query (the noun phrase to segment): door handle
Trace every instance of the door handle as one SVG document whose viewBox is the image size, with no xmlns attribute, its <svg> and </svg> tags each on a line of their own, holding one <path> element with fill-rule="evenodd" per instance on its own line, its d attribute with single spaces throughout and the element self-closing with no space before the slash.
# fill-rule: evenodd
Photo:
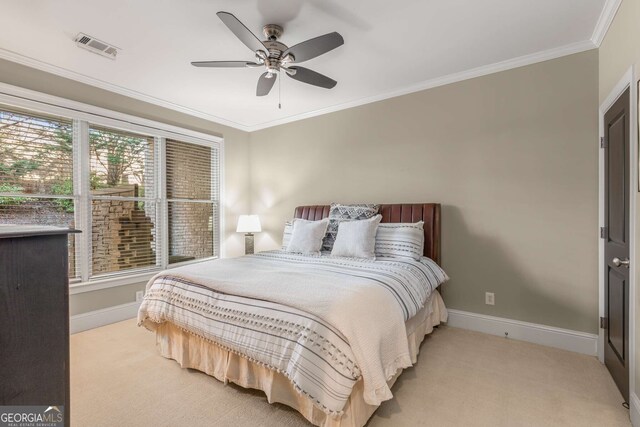
<svg viewBox="0 0 640 427">
<path fill-rule="evenodd" d="M 616 257 L 614 257 L 612 261 L 613 264 L 617 267 L 623 266 L 627 268 L 629 268 L 630 261 L 628 260 L 630 259 L 621 260 L 620 258 Z"/>
</svg>

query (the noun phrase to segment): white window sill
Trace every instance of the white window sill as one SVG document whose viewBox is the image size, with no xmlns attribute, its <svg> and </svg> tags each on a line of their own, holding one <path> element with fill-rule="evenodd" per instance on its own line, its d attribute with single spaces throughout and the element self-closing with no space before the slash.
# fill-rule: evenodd
<svg viewBox="0 0 640 427">
<path fill-rule="evenodd" d="M 86 282 L 74 283 L 70 284 L 69 289 L 70 296 L 72 295 L 116 287 L 145 282 L 145 283 L 161 270 L 159 268 L 151 271 L 146 271 L 142 273 L 123 275 L 125 276 L 107 277 L 90 280 Z"/>
<path fill-rule="evenodd" d="M 137 272 L 130 274 L 122 274 L 100 277 L 84 282 L 70 283 L 69 290 L 70 295 L 78 294 L 116 287 L 129 285 L 139 283 L 146 283 L 154 276 L 164 270 L 158 267 L 141 272 Z M 203 259 L 189 261 L 173 264 L 167 267 L 167 270 L 181 266 L 209 261 L 218 259 L 218 257 L 211 257 Z"/>
</svg>

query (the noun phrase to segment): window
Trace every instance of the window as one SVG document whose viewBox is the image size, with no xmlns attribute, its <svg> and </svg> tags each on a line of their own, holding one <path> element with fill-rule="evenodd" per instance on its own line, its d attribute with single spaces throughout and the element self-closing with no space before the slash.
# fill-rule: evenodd
<svg viewBox="0 0 640 427">
<path fill-rule="evenodd" d="M 218 220 L 216 215 L 217 209 L 217 195 L 214 190 L 217 186 L 212 185 L 212 165 L 217 164 L 217 159 L 212 156 L 214 152 L 208 147 L 199 146 L 172 140 L 166 140 L 166 188 L 168 204 L 169 253 L 168 260 L 170 264 L 185 261 L 210 257 L 216 253 L 212 231 L 217 228 Z"/>
<path fill-rule="evenodd" d="M 73 132 L 71 120 L 52 116 L 34 115 L 6 109 L 0 111 L 0 223 L 23 224 L 36 224 L 75 227 L 75 199 L 73 190 Z M 71 278 L 76 278 L 75 235 L 69 234 L 69 273 Z"/>
<path fill-rule="evenodd" d="M 92 255 L 91 274 L 95 275 L 161 265 L 156 249 L 156 231 L 157 205 L 155 197 L 154 178 L 155 162 L 153 137 L 124 132 L 92 125 L 89 129 L 89 175 L 91 210 L 91 251 Z"/>
<path fill-rule="evenodd" d="M 215 138 L 203 138 L 171 131 L 98 117 L 83 113 L 74 119 L 74 110 L 68 110 L 69 118 L 60 117 L 0 106 L 0 224 L 35 224 L 77 227 L 84 233 L 70 236 L 69 252 L 70 278 L 79 281 L 157 270 L 177 263 L 219 257 L 220 202 L 219 197 L 220 147 Z"/>
</svg>

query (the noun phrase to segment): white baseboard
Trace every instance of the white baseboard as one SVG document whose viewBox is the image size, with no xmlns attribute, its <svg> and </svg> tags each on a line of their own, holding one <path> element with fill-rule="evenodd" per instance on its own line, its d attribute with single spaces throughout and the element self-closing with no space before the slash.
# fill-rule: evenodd
<svg viewBox="0 0 640 427">
<path fill-rule="evenodd" d="M 504 337 L 508 332 L 508 338 L 520 340 L 590 355 L 597 356 L 597 347 L 598 335 L 558 328 L 537 324 L 457 310 L 449 308 L 447 325 Z M 70 320 L 70 330 L 72 334 L 136 317 L 140 302 L 129 303 L 72 316 Z M 640 410 L 640 403 L 636 408 Z M 637 396 L 633 395 L 637 402 Z M 629 403 L 633 406 L 633 401 Z"/>
<path fill-rule="evenodd" d="M 129 319 L 136 317 L 141 302 L 133 302 L 94 311 L 71 316 L 70 321 L 70 333 L 72 334 Z"/>
<path fill-rule="evenodd" d="M 630 409 L 630 415 L 631 423 L 633 427 L 640 427 L 640 400 L 635 392 L 632 391 L 630 394 L 630 403 L 629 401 Z"/>
<path fill-rule="evenodd" d="M 473 313 L 453 309 L 449 309 L 448 325 L 461 328 L 504 337 L 508 332 L 508 338 L 530 342 L 589 355 L 597 356 L 598 335 L 564 329 L 509 319 Z"/>
</svg>

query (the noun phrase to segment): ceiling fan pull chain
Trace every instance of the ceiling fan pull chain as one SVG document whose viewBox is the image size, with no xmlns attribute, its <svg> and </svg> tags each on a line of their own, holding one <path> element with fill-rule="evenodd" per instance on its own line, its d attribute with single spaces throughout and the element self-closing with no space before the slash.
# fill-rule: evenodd
<svg viewBox="0 0 640 427">
<path fill-rule="evenodd" d="M 280 78 L 278 79 L 279 91 L 279 99 L 278 108 L 281 109 L 281 91 L 282 79 L 279 75 Z"/>
</svg>

